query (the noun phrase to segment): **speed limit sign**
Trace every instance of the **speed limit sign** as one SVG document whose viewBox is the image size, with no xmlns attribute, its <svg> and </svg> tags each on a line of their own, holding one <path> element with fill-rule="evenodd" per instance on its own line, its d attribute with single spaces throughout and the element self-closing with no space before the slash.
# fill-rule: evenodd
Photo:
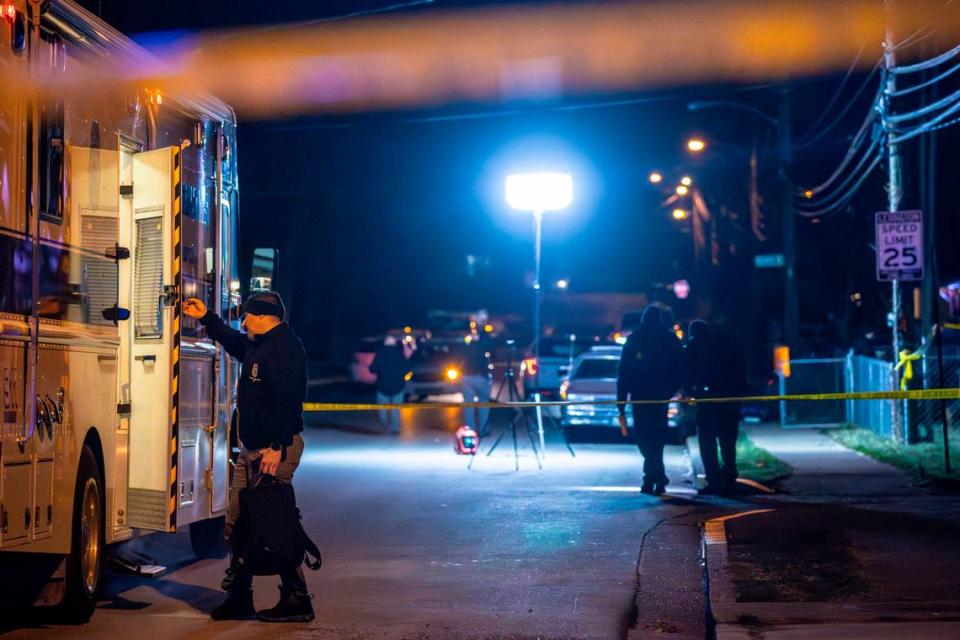
<svg viewBox="0 0 960 640">
<path fill-rule="evenodd" d="M 876 212 L 876 264 L 877 280 L 882 281 L 902 280 L 911 281 L 923 280 L 924 272 L 923 233 L 922 212 L 918 210 L 893 212 Z"/>
</svg>

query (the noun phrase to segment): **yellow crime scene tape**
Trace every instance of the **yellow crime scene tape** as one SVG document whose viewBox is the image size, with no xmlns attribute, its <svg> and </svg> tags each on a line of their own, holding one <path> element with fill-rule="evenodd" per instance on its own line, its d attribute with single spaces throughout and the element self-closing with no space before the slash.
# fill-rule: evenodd
<svg viewBox="0 0 960 640">
<path fill-rule="evenodd" d="M 689 405 L 740 402 L 819 401 L 852 400 L 947 400 L 960 399 L 960 388 L 942 388 L 938 389 L 886 391 L 872 392 L 845 392 L 810 394 L 738 396 L 710 398 L 683 398 L 664 400 L 641 400 L 619 401 L 614 400 L 574 401 L 526 401 L 512 402 L 414 403 L 304 403 L 303 408 L 304 412 L 339 412 L 383 410 L 387 409 L 436 410 L 456 408 L 519 408 L 577 406 L 587 405 L 598 406 L 667 404 L 671 402 L 677 402 Z"/>
</svg>

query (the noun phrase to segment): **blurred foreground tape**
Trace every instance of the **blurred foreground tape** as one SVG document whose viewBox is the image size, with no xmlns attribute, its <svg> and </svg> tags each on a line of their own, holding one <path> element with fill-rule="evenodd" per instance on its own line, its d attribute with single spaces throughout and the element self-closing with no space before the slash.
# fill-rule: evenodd
<svg viewBox="0 0 960 640">
<path fill-rule="evenodd" d="M 937 29 L 924 40 L 934 51 L 960 43 L 960 11 L 941 0 L 899 0 L 888 14 L 879 0 L 663 0 L 655 2 L 611 2 L 426 12 L 415 14 L 197 34 L 169 46 L 155 64 L 139 59 L 94 66 L 75 65 L 64 81 L 82 92 L 116 83 L 132 83 L 172 94 L 209 92 L 235 106 L 244 117 L 274 117 L 307 113 L 335 113 L 400 109 L 468 102 L 538 101 L 701 83 L 760 82 L 844 70 L 862 49 L 861 66 L 869 69 L 881 54 L 887 20 L 900 40 L 932 24 Z M 912 51 L 906 50 L 900 62 L 907 62 Z"/>
<path fill-rule="evenodd" d="M 368 411 L 386 409 L 437 410 L 463 408 L 498 408 L 559 407 L 573 405 L 587 405 L 592 406 L 665 404 L 676 402 L 690 405 L 703 404 L 718 404 L 734 402 L 824 401 L 843 400 L 947 400 L 960 399 L 960 387 L 922 390 L 867 392 L 845 392 L 814 394 L 744 396 L 717 398 L 687 398 L 679 400 L 643 400 L 619 402 L 615 400 L 575 401 L 516 402 L 510 403 L 488 402 L 391 404 L 355 403 L 304 403 L 303 410 L 309 412 L 354 411 Z"/>
</svg>

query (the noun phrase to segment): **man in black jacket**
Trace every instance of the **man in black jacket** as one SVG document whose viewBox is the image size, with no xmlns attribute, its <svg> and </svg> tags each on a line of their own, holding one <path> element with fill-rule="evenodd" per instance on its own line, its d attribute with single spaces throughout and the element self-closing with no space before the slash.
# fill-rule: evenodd
<svg viewBox="0 0 960 640">
<path fill-rule="evenodd" d="M 681 369 L 682 348 L 675 335 L 662 326 L 660 309 L 651 305 L 644 310 L 640 327 L 630 335 L 623 349 L 617 383 L 617 401 L 653 400 L 657 403 L 632 405 L 635 439 L 644 459 L 642 493 L 662 495 L 668 482 L 663 460 L 663 451 L 668 438 L 667 401 L 678 391 L 682 384 Z M 618 405 L 621 434 L 628 438 L 625 405 Z"/>
<path fill-rule="evenodd" d="M 281 483 L 291 483 L 304 448 L 302 406 L 306 396 L 306 358 L 301 342 L 283 319 L 285 311 L 280 296 L 272 292 L 262 292 L 249 297 L 242 307 L 242 333 L 228 326 L 199 299 L 189 298 L 183 304 L 184 314 L 201 322 L 210 337 L 220 343 L 228 353 L 242 363 L 237 393 L 238 429 L 241 452 L 233 471 L 225 531 L 229 542 L 239 511 L 239 490 L 261 475 L 275 476 Z M 270 622 L 311 621 L 314 615 L 302 568 L 281 576 L 280 600 L 275 607 L 256 613 L 259 619 Z M 242 559 L 234 554 L 224 582 L 227 599 L 210 613 L 214 619 L 234 619 L 251 617 L 255 613 L 252 594 L 252 576 L 244 566 Z"/>
<path fill-rule="evenodd" d="M 685 385 L 689 394 L 698 398 L 736 397 L 744 394 L 746 387 L 746 371 L 743 353 L 733 338 L 714 331 L 705 321 L 697 320 L 690 324 L 690 340 L 686 348 Z M 741 411 L 739 402 L 697 404 L 696 410 L 698 437 L 701 458 L 706 476 L 707 484 L 700 492 L 707 494 L 725 494 L 735 490 L 737 474 L 736 449 Z M 718 443 L 723 463 L 721 467 L 717 454 Z"/>
<path fill-rule="evenodd" d="M 370 366 L 370 372 L 376 375 L 377 404 L 399 404 L 404 402 L 404 393 L 406 386 L 407 376 L 411 368 L 408 362 L 416 349 L 415 339 L 405 340 L 401 346 L 394 336 L 388 335 L 385 339 L 383 345 L 377 352 Z M 400 418 L 399 411 L 395 409 L 381 409 L 379 413 L 380 419 L 390 435 L 398 435 L 400 430 Z"/>
</svg>

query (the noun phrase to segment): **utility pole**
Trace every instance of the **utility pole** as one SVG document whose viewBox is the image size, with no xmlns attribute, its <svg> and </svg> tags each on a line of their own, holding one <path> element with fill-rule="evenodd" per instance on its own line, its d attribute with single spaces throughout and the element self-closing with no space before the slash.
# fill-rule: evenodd
<svg viewBox="0 0 960 640">
<path fill-rule="evenodd" d="M 795 346 L 798 336 L 799 301 L 795 269 L 796 259 L 796 214 L 794 202 L 794 187 L 791 177 L 791 170 L 793 157 L 792 150 L 791 98 L 789 88 L 783 87 L 780 92 L 778 107 L 777 125 L 779 164 L 779 177 L 783 190 L 783 228 L 782 235 L 784 259 L 784 338 L 788 346 Z"/>
<path fill-rule="evenodd" d="M 886 77 L 885 96 L 883 102 L 883 114 L 887 137 L 888 183 L 887 187 L 888 197 L 888 211 L 894 212 L 899 210 L 903 194 L 902 171 L 902 160 L 899 145 L 893 141 L 896 134 L 895 128 L 888 118 L 890 114 L 890 98 L 896 90 L 896 75 L 890 71 L 896 66 L 894 33 L 888 15 L 884 53 L 884 62 L 887 72 Z M 898 360 L 902 345 L 899 327 L 902 299 L 899 280 L 894 279 L 891 283 L 892 309 L 891 313 L 892 349 L 891 377 L 894 383 L 894 389 L 898 388 L 897 381 L 897 374 L 894 368 Z M 893 430 L 894 438 L 904 443 L 908 441 L 906 401 L 893 401 Z M 886 0 L 886 7 L 888 12 L 893 0 Z"/>
</svg>

